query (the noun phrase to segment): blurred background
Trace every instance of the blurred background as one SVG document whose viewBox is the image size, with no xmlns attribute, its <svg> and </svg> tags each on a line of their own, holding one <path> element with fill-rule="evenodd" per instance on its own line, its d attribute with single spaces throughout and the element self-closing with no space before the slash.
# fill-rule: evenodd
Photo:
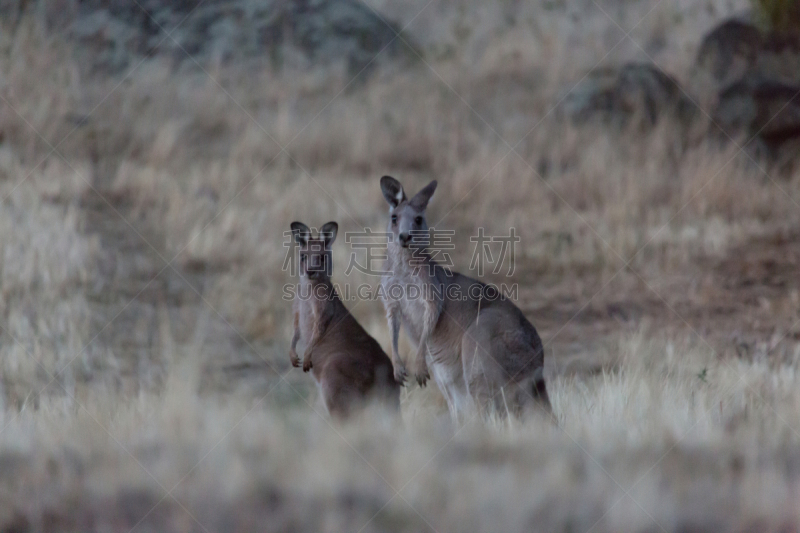
<svg viewBox="0 0 800 533">
<path fill-rule="evenodd" d="M 796 531 L 799 525 L 800 394 L 800 4 L 793 0 L 504 0 L 499 2 L 426 0 L 0 0 L 0 423 L 0 531 L 481 531 Z M 484 280 L 518 284 L 518 304 L 545 340 L 547 380 L 559 424 L 474 419 L 453 427 L 436 387 L 404 389 L 401 421 L 377 412 L 338 428 L 321 412 L 312 378 L 290 367 L 291 305 L 283 296 L 286 232 L 294 219 L 315 227 L 336 219 L 341 231 L 384 230 L 387 210 L 377 180 L 388 173 L 413 192 L 436 178 L 440 184 L 428 210 L 430 224 L 455 232 L 455 269 L 467 272 L 478 226 L 491 235 L 519 234 L 512 275 L 488 273 Z M 364 327 L 388 350 L 389 337 L 380 301 L 346 302 Z M 346 269 L 352 251 L 342 238 L 334 246 L 334 282 L 376 285 L 380 279 Z"/>
</svg>

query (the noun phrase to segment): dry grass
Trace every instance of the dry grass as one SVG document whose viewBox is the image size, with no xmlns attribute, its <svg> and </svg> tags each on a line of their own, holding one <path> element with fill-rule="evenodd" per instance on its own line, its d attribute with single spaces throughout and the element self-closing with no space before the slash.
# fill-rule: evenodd
<svg viewBox="0 0 800 533">
<path fill-rule="evenodd" d="M 156 59 L 142 64 L 123 79 L 83 76 L 66 43 L 44 35 L 32 19 L 0 37 L 0 242 L 2 247 L 0 365 L 0 531 L 388 531 L 794 531 L 800 526 L 797 504 L 800 476 L 800 295 L 800 174 L 767 177 L 775 170 L 700 135 L 686 136 L 668 119 L 648 133 L 569 125 L 550 109 L 598 61 L 614 65 L 648 55 L 691 88 L 691 58 L 703 31 L 728 10 L 727 2 L 593 2 L 451 6 L 426 2 L 375 3 L 405 24 L 426 50 L 426 62 L 401 73 L 385 67 L 354 85 L 341 71 L 246 71 L 235 65 L 171 70 Z M 404 392 L 402 421 L 377 411 L 338 427 L 321 415 L 309 377 L 288 366 L 289 308 L 282 296 L 285 229 L 296 219 L 315 225 L 338 219 L 343 232 L 384 226 L 385 209 L 376 179 L 388 172 L 414 189 L 435 178 L 441 182 L 429 214 L 437 226 L 457 230 L 454 262 L 464 271 L 472 252 L 468 238 L 480 224 L 490 233 L 516 228 L 521 238 L 513 281 L 520 283 L 520 305 L 546 339 L 548 383 L 558 421 L 471 420 L 455 428 L 434 390 Z M 386 348 L 388 337 L 379 301 L 347 304 Z M 334 251 L 336 281 L 375 284 L 378 280 L 356 272 L 344 278 L 349 253 L 342 239 Z M 633 33 L 634 45 L 608 17 Z"/>
</svg>

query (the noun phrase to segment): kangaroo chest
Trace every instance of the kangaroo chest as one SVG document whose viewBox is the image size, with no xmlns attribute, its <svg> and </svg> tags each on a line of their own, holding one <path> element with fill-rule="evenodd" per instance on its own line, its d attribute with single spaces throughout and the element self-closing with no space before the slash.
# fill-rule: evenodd
<svg viewBox="0 0 800 533">
<path fill-rule="evenodd" d="M 313 301 L 303 301 L 300 303 L 299 322 L 302 337 L 309 338 L 313 330 L 316 319 L 319 314 L 315 308 Z"/>
<path fill-rule="evenodd" d="M 301 302 L 299 306 L 299 327 L 301 340 L 309 339 L 312 332 L 313 324 L 313 319 L 311 306 L 306 302 Z"/>
<path fill-rule="evenodd" d="M 422 331 L 423 319 L 425 311 L 425 303 L 419 300 L 411 300 L 407 298 L 403 298 L 400 302 L 401 316 L 403 324 L 407 330 L 409 337 L 413 340 L 416 345 L 419 342 Z"/>
<path fill-rule="evenodd" d="M 315 328 L 318 321 L 322 320 L 327 302 L 319 300 L 313 297 L 307 298 L 302 298 L 297 301 L 299 318 L 299 326 L 301 337 L 301 344 L 304 350 L 312 337 Z"/>
<path fill-rule="evenodd" d="M 423 330 L 424 318 L 427 311 L 428 302 L 432 297 L 431 283 L 405 269 L 403 269 L 388 281 L 389 299 L 399 302 L 400 312 L 403 325 L 412 341 L 418 345 Z"/>
</svg>

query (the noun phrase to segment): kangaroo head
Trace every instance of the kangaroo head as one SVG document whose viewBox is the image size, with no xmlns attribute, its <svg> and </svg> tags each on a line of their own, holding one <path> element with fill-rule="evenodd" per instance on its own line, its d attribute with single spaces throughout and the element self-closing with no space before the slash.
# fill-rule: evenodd
<svg viewBox="0 0 800 533">
<path fill-rule="evenodd" d="M 300 247 L 299 252 L 299 275 L 315 281 L 325 281 L 329 279 L 332 273 L 332 261 L 331 246 L 335 239 L 338 231 L 338 224 L 332 221 L 323 225 L 317 236 L 313 236 L 308 226 L 300 222 L 292 222 L 291 227 L 293 237 Z"/>
<path fill-rule="evenodd" d="M 382 191 L 385 198 L 390 206 L 388 230 L 392 233 L 393 238 L 392 242 L 397 243 L 404 248 L 416 245 L 424 246 L 428 240 L 428 225 L 426 217 L 427 205 L 437 186 L 437 181 L 433 180 L 409 200 L 406 195 L 400 182 L 389 176 L 383 176 L 380 181 Z"/>
</svg>

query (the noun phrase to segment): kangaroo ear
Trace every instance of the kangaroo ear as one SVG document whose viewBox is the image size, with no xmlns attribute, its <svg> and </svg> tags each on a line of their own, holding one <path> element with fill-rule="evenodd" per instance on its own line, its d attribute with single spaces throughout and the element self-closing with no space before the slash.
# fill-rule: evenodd
<svg viewBox="0 0 800 533">
<path fill-rule="evenodd" d="M 397 207 L 402 202 L 407 199 L 403 187 L 398 180 L 389 176 L 383 176 L 380 181 L 381 189 L 386 200 L 392 208 Z"/>
<path fill-rule="evenodd" d="M 302 245 L 306 244 L 310 237 L 310 229 L 305 224 L 296 221 L 291 223 L 291 230 L 295 241 Z"/>
<path fill-rule="evenodd" d="M 335 239 L 337 235 L 338 229 L 338 225 L 335 221 L 331 221 L 322 226 L 320 232 L 320 236 L 323 238 L 326 249 L 330 248 Z"/>
<path fill-rule="evenodd" d="M 414 207 L 420 210 L 424 210 L 427 206 L 430 199 L 434 193 L 436 189 L 437 185 L 437 181 L 433 180 L 426 186 L 421 190 L 410 200 L 410 204 Z"/>
</svg>

